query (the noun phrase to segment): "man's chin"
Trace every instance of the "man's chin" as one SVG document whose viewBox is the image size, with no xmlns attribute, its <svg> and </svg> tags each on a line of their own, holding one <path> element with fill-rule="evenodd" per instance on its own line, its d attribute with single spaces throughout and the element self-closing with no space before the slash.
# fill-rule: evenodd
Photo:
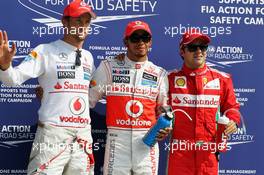
<svg viewBox="0 0 264 175">
<path fill-rule="evenodd" d="M 137 52 L 136 55 L 140 57 L 143 57 L 147 55 L 148 54 L 144 51 L 145 52 L 141 51 L 143 52 Z"/>
<path fill-rule="evenodd" d="M 202 68 L 204 66 L 203 62 L 196 62 L 195 65 L 196 68 Z"/>
<path fill-rule="evenodd" d="M 147 55 L 145 54 L 136 54 L 137 57 L 145 57 Z"/>
<path fill-rule="evenodd" d="M 84 40 L 85 40 L 87 36 L 79 36 L 79 39 L 83 41 Z"/>
<path fill-rule="evenodd" d="M 76 36 L 76 40 L 80 42 L 84 41 L 86 38 L 87 37 L 80 36 Z"/>
</svg>

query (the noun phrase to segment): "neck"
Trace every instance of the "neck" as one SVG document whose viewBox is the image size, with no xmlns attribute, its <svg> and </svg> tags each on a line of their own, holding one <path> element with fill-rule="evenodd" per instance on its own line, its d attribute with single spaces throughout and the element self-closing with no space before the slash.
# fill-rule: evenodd
<svg viewBox="0 0 264 175">
<path fill-rule="evenodd" d="M 69 35 L 64 35 L 63 39 L 62 40 L 71 45 L 79 49 L 81 49 L 83 45 L 84 41 L 78 41 Z"/>
<path fill-rule="evenodd" d="M 140 56 L 132 55 L 131 53 L 127 52 L 127 57 L 131 60 L 135 62 L 143 62 L 147 60 L 147 56 L 146 55 L 144 56 Z"/>
<path fill-rule="evenodd" d="M 185 66 L 190 69 L 195 71 L 195 70 L 203 68 L 205 65 L 206 64 L 199 65 L 201 66 L 193 67 L 185 63 Z"/>
</svg>

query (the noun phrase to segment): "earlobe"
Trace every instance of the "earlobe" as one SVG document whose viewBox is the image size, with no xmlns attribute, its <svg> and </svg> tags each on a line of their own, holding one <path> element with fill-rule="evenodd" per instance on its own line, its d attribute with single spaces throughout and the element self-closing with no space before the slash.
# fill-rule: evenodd
<svg viewBox="0 0 264 175">
<path fill-rule="evenodd" d="M 63 17 L 61 20 L 61 22 L 63 26 L 64 27 L 68 26 L 69 22 L 70 19 L 67 17 Z"/>
<path fill-rule="evenodd" d="M 152 38 L 150 41 L 150 45 L 149 45 L 151 48 L 152 44 Z"/>
<path fill-rule="evenodd" d="M 123 39 L 123 42 L 126 47 L 128 47 L 128 40 L 127 39 Z"/>
<path fill-rule="evenodd" d="M 61 20 L 62 25 L 65 26 L 66 26 L 65 21 L 66 21 L 63 17 Z"/>
<path fill-rule="evenodd" d="M 180 56 L 183 56 L 184 52 L 184 50 L 182 49 L 180 49 Z"/>
</svg>

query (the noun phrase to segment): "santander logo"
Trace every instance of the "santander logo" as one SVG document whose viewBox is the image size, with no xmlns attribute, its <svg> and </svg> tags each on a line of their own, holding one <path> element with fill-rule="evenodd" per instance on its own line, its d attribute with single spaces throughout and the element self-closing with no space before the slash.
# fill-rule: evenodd
<svg viewBox="0 0 264 175">
<path fill-rule="evenodd" d="M 57 83 L 54 87 L 54 89 L 59 89 L 57 90 L 64 88 L 62 89 L 69 90 L 83 90 L 88 91 L 89 86 L 87 85 L 80 84 L 76 83 L 76 84 L 68 82 L 70 81 L 65 81 L 63 84 L 63 87 L 58 81 Z"/>
<path fill-rule="evenodd" d="M 177 104 L 181 103 L 182 102 L 178 99 L 177 95 L 175 99 L 173 99 L 173 102 Z"/>
<path fill-rule="evenodd" d="M 57 83 L 54 87 L 56 89 L 61 89 L 62 87 L 58 82 Z"/>
<path fill-rule="evenodd" d="M 85 100 L 81 97 L 77 96 L 77 97 L 72 98 L 69 105 L 71 111 L 74 115 L 78 115 L 82 114 L 85 110 L 86 109 L 86 105 Z"/>
<path fill-rule="evenodd" d="M 172 106 L 178 106 L 195 107 L 201 107 L 216 108 L 218 107 L 220 103 L 219 100 L 219 95 L 199 95 L 181 94 L 172 94 Z"/>
</svg>

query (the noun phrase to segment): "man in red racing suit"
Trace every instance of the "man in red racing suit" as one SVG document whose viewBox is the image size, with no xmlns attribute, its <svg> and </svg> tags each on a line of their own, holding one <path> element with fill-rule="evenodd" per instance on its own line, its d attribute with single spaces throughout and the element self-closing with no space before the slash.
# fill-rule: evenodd
<svg viewBox="0 0 264 175">
<path fill-rule="evenodd" d="M 210 38 L 206 35 L 200 33 L 194 30 L 189 33 L 185 33 L 182 38 L 180 45 L 180 53 L 184 61 L 182 69 L 178 71 L 173 71 L 168 75 L 169 83 L 169 102 L 175 112 L 175 120 L 170 145 L 170 149 L 168 167 L 168 175 L 218 175 L 218 167 L 217 152 L 225 149 L 225 145 L 221 141 L 222 134 L 221 127 L 225 134 L 230 134 L 236 131 L 237 125 L 240 121 L 239 105 L 236 100 L 230 75 L 211 68 L 205 64 L 206 56 L 206 52 Z M 229 118 L 230 122 L 225 126 L 217 125 L 217 114 L 218 110 Z"/>
</svg>

